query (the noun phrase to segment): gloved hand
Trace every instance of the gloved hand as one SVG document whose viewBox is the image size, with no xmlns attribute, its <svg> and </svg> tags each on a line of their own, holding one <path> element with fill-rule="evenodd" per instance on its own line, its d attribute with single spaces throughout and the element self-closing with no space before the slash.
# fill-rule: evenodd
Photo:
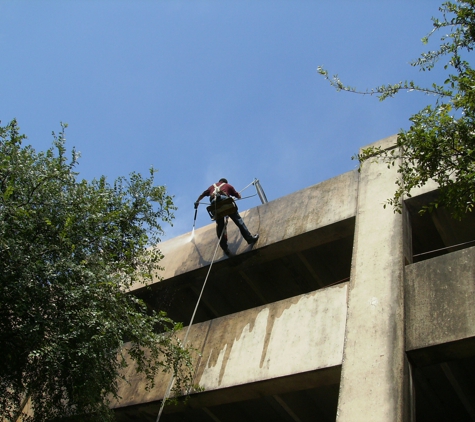
<svg viewBox="0 0 475 422">
<path fill-rule="evenodd" d="M 194 203 L 194 209 L 198 209 L 199 203 L 198 201 Z"/>
</svg>

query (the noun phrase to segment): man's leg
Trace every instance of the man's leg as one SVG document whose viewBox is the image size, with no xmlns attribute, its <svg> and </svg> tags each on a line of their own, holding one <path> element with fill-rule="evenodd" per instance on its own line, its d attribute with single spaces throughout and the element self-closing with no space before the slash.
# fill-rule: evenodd
<svg viewBox="0 0 475 422">
<path fill-rule="evenodd" d="M 250 233 L 238 212 L 234 213 L 229 216 L 237 226 L 239 229 L 242 235 L 247 242 L 248 244 L 252 244 L 256 242 L 258 240 L 259 236 L 258 234 L 254 235 L 254 236 Z"/>
<path fill-rule="evenodd" d="M 230 253 L 227 242 L 227 234 L 226 227 L 225 218 L 221 218 L 217 220 L 216 221 L 216 227 L 218 239 L 220 239 L 220 246 L 224 252 L 228 255 L 230 254 Z"/>
</svg>

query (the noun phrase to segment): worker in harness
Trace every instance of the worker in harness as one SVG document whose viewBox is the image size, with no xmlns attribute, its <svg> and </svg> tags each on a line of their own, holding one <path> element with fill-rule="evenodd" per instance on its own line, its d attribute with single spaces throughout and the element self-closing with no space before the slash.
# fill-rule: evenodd
<svg viewBox="0 0 475 422">
<path fill-rule="evenodd" d="M 195 209 L 197 209 L 201 200 L 205 197 L 210 196 L 211 204 L 217 206 L 219 202 L 231 197 L 241 199 L 240 193 L 236 191 L 234 187 L 228 183 L 227 179 L 221 178 L 218 182 L 212 185 L 200 195 L 194 205 Z M 249 245 L 256 243 L 259 237 L 259 234 L 251 235 L 238 212 L 236 206 L 236 211 L 228 215 L 239 229 L 242 235 Z M 225 217 L 216 218 L 216 225 L 217 235 L 220 239 L 220 246 L 227 256 L 231 255 L 227 242 L 227 236 L 226 231 L 223 233 L 225 229 Z"/>
</svg>

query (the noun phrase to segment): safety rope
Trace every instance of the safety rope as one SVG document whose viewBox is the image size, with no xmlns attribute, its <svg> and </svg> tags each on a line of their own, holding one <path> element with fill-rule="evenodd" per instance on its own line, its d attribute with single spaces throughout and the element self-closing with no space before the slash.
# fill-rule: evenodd
<svg viewBox="0 0 475 422">
<path fill-rule="evenodd" d="M 256 179 L 254 180 L 241 190 L 239 192 L 240 194 L 249 187 L 254 184 Z M 256 194 L 240 198 L 237 198 L 237 200 L 241 200 L 250 198 L 255 196 L 258 195 L 257 192 Z M 199 202 L 199 204 L 210 205 L 213 203 L 209 203 Z"/>
<path fill-rule="evenodd" d="M 257 193 L 249 196 L 238 198 L 233 198 L 234 200 L 235 201 L 247 199 L 258 195 Z M 212 203 L 203 202 L 199 202 L 200 205 L 212 205 Z"/>
<path fill-rule="evenodd" d="M 239 200 L 247 199 L 258 195 L 257 192 L 256 194 L 244 197 L 239 198 Z"/>
<path fill-rule="evenodd" d="M 470 240 L 472 241 L 469 241 L 461 243 L 454 245 L 449 246 L 434 250 L 421 253 L 413 255 L 413 257 L 417 257 L 433 253 L 445 250 L 462 246 L 473 243 L 475 243 L 475 240 Z"/>
<path fill-rule="evenodd" d="M 227 228 L 228 217 L 225 217 L 225 223 L 221 234 L 218 241 L 206 276 L 200 293 L 196 304 L 189 324 L 183 340 L 183 347 L 185 347 L 187 341 L 188 335 L 192 325 L 206 285 L 212 267 L 215 260 L 217 251 L 222 239 L 226 232 Z M 164 408 L 165 403 L 169 396 L 175 379 L 175 375 L 172 375 L 161 404 L 159 412 L 156 419 L 156 422 L 159 422 L 161 416 Z M 256 182 L 254 180 L 239 192 L 240 193 Z M 245 199 L 258 195 L 256 194 L 240 199 Z M 217 208 L 217 202 L 219 201 L 214 201 L 215 207 L 215 213 Z"/>
<path fill-rule="evenodd" d="M 220 244 L 222 238 L 227 228 L 228 219 L 226 216 L 224 227 L 220 237 L 218 241 L 206 276 L 200 293 L 196 304 L 189 324 L 183 340 L 183 347 L 187 346 L 186 345 L 187 339 L 197 311 L 203 293 L 212 268 L 213 264 L 215 260 L 218 248 Z M 166 391 L 162 401 L 160 409 L 155 422 L 159 422 L 162 413 L 164 408 L 165 403 L 169 396 L 175 379 L 175 375 L 172 375 Z"/>
<path fill-rule="evenodd" d="M 238 192 L 240 193 L 247 189 L 247 188 L 255 183 L 255 180 L 254 180 L 250 183 L 244 188 L 240 191 Z"/>
</svg>

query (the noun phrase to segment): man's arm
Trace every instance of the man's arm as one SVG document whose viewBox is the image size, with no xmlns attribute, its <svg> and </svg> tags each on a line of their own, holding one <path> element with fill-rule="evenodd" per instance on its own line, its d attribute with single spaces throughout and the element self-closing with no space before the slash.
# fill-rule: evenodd
<svg viewBox="0 0 475 422">
<path fill-rule="evenodd" d="M 234 187 L 231 185 L 228 186 L 230 187 L 229 192 L 230 196 L 232 196 L 238 199 L 241 199 L 241 197 L 240 193 L 236 191 Z"/>
<path fill-rule="evenodd" d="M 197 209 L 199 205 L 199 203 L 204 197 L 209 195 L 209 191 L 207 190 L 203 192 L 198 198 L 195 202 L 194 204 L 194 208 Z"/>
</svg>

